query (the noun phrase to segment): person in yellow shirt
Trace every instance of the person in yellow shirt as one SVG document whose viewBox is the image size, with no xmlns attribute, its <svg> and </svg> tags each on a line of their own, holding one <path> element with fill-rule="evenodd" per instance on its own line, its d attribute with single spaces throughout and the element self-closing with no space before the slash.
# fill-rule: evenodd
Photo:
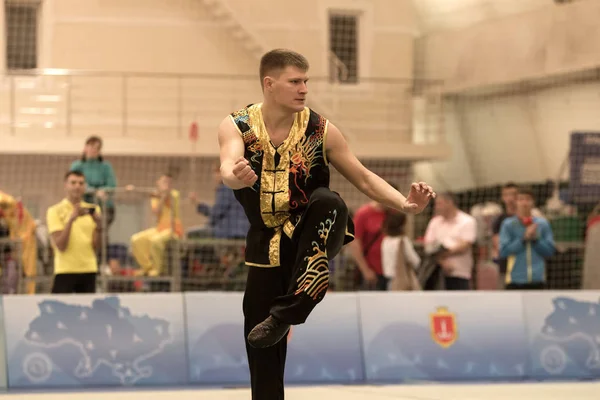
<svg viewBox="0 0 600 400">
<path fill-rule="evenodd" d="M 151 203 L 152 212 L 157 222 L 156 226 L 133 235 L 131 239 L 131 248 L 134 257 L 141 269 L 137 273 L 137 275 L 158 276 L 163 272 L 164 260 L 164 251 L 167 243 L 172 237 L 180 238 L 184 235 L 180 217 L 180 192 L 172 188 L 172 177 L 168 174 L 163 174 L 157 181 L 157 190 L 152 194 Z"/>
<path fill-rule="evenodd" d="M 49 208 L 47 212 L 47 225 L 54 251 L 54 278 L 52 293 L 94 293 L 96 289 L 96 278 L 98 270 L 96 251 L 99 247 L 102 230 L 100 212 L 100 208 L 96 205 L 82 201 L 86 185 L 84 176 L 81 172 L 71 171 L 65 175 L 65 187 L 66 197 L 60 202 Z"/>
<path fill-rule="evenodd" d="M 7 193 L 0 191 L 0 217 L 4 217 L 7 222 L 10 235 L 9 237 L 13 240 L 20 239 L 21 243 L 21 259 L 25 276 L 29 278 L 34 278 L 37 274 L 37 243 L 35 235 L 36 225 L 35 221 L 29 212 L 23 205 L 21 201 Z M 36 285 L 34 281 L 28 281 L 26 291 L 29 294 L 35 294 Z"/>
</svg>

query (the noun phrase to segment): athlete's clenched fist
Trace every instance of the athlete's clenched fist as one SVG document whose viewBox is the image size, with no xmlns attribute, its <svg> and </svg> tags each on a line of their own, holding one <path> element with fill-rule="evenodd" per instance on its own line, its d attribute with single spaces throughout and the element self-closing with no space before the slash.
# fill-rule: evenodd
<svg viewBox="0 0 600 400">
<path fill-rule="evenodd" d="M 244 157 L 240 157 L 236 162 L 233 168 L 233 172 L 234 176 L 246 186 L 251 187 L 254 185 L 258 178 L 256 174 L 249 165 L 249 161 Z"/>
</svg>

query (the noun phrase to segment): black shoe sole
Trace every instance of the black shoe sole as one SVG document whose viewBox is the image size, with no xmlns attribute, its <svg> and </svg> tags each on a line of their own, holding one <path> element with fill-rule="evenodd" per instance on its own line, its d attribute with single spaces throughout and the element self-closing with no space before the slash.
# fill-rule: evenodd
<svg viewBox="0 0 600 400">
<path fill-rule="evenodd" d="M 286 337 L 290 330 L 290 326 L 287 326 L 284 333 L 280 335 L 276 335 L 272 332 L 268 334 L 255 339 L 251 339 L 253 332 L 255 328 L 249 333 L 247 340 L 251 347 L 260 349 L 265 348 L 271 347 L 279 343 L 282 339 Z M 275 338 L 279 338 L 278 339 L 274 341 Z"/>
</svg>

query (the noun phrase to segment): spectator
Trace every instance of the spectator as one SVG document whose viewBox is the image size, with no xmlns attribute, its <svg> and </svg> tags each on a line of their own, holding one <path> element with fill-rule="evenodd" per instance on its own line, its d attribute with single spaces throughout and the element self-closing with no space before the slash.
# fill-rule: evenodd
<svg viewBox="0 0 600 400">
<path fill-rule="evenodd" d="M 428 224 L 425 235 L 424 240 L 427 253 L 440 253 L 436 256 L 437 262 L 444 276 L 444 282 L 446 290 L 469 290 L 474 262 L 472 248 L 476 240 L 477 228 L 475 218 L 458 209 L 456 197 L 450 193 L 441 193 L 435 201 L 435 215 Z"/>
<path fill-rule="evenodd" d="M 534 199 L 533 192 L 528 189 L 519 189 L 517 200 L 517 210 L 516 215 L 503 220 L 500 231 L 500 256 L 508 259 L 506 277 L 507 289 L 528 290 L 545 288 L 546 272 L 545 259 L 553 255 L 555 251 L 553 235 L 550 225 L 545 218 L 533 215 Z"/>
<path fill-rule="evenodd" d="M 415 273 L 415 269 L 419 267 L 421 261 L 410 239 L 405 235 L 406 215 L 402 213 L 388 213 L 383 225 L 384 236 L 381 249 L 383 274 L 388 282 L 388 290 L 396 291 L 403 290 L 419 290 L 420 286 Z"/>
<path fill-rule="evenodd" d="M 158 276 L 163 272 L 164 258 L 164 250 L 168 241 L 174 237 L 182 237 L 183 231 L 180 216 L 180 192 L 172 188 L 172 177 L 168 174 L 164 174 L 157 180 L 157 190 L 152 194 L 151 205 L 152 213 L 157 218 L 157 223 L 156 227 L 148 229 L 133 235 L 131 241 L 132 252 L 134 257 L 141 269 L 136 275 Z"/>
<path fill-rule="evenodd" d="M 86 184 L 88 188 L 84 196 L 84 201 L 91 203 L 96 203 L 96 199 L 101 199 L 100 203 L 102 210 L 106 215 L 106 231 L 115 219 L 115 209 L 112 197 L 114 194 L 106 190 L 116 188 L 117 182 L 112 166 L 108 161 L 104 160 L 101 151 L 103 143 L 101 138 L 97 136 L 91 136 L 86 140 L 83 154 L 80 160 L 75 160 L 71 165 L 71 170 L 81 172 L 85 176 Z"/>
<path fill-rule="evenodd" d="M 23 267 L 24 275 L 29 278 L 35 277 L 37 273 L 37 242 L 35 234 L 37 226 L 35 221 L 30 213 L 20 200 L 4 192 L 0 191 L 0 220 L 3 220 L 7 229 L 8 237 L 13 240 L 20 240 L 21 261 Z M 34 294 L 36 289 L 35 281 L 31 280 L 27 283 L 26 293 L 30 294 Z M 14 260 L 17 252 L 10 255 Z M 0 259 L 0 270 L 2 267 L 2 262 Z M 6 269 L 2 269 L 6 272 Z"/>
<path fill-rule="evenodd" d="M 47 224 L 54 251 L 54 278 L 52 293 L 94 293 L 96 289 L 96 277 L 98 270 L 96 252 L 98 248 L 101 234 L 100 210 L 98 206 L 82 200 L 86 185 L 84 175 L 77 171 L 69 171 L 65 177 L 65 184 L 66 198 L 49 208 L 47 212 Z"/>
<path fill-rule="evenodd" d="M 509 182 L 502 187 L 501 194 L 501 198 L 504 208 L 503 213 L 496 218 L 492 226 L 492 257 L 495 259 L 499 269 L 499 274 L 501 278 L 505 275 L 507 266 L 507 259 L 499 256 L 500 242 L 499 236 L 500 232 L 500 228 L 504 220 L 516 214 L 518 187 L 515 183 Z"/>
<path fill-rule="evenodd" d="M 234 191 L 223 184 L 219 166 L 219 164 L 215 164 L 214 177 L 217 186 L 215 203 L 212 207 L 205 203 L 198 202 L 196 193 L 190 193 L 190 199 L 197 208 L 197 212 L 209 218 L 209 226 L 206 235 L 211 237 L 225 239 L 241 239 L 246 237 L 249 229 L 249 223 L 243 208 L 235 197 Z"/>
<path fill-rule="evenodd" d="M 355 234 L 355 240 L 349 244 L 350 252 L 356 263 L 358 268 L 358 284 L 364 290 L 374 290 L 383 291 L 387 290 L 387 281 L 383 274 L 382 263 L 381 247 L 384 235 L 382 230 L 384 221 L 389 210 L 381 204 L 376 202 L 371 202 L 359 207 L 354 216 Z M 387 183 L 397 190 L 397 186 L 390 182 Z"/>
</svg>

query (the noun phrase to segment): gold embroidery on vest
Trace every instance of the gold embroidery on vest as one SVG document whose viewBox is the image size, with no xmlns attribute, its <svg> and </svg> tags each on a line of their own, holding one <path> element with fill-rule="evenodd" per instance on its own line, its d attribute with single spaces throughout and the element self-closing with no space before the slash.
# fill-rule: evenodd
<svg viewBox="0 0 600 400">
<path fill-rule="evenodd" d="M 289 218 L 289 209 L 290 193 L 289 188 L 290 150 L 294 148 L 304 135 L 310 116 L 310 111 L 307 107 L 301 112 L 297 113 L 288 137 L 277 149 L 273 146 L 263 121 L 261 109 L 261 104 L 248 107 L 249 121 L 264 153 L 262 163 L 260 190 L 260 210 L 263 221 L 267 227 L 277 229 L 270 241 L 269 250 L 269 260 L 272 265 L 280 265 L 280 246 L 282 227 Z M 280 155 L 280 161 L 276 167 L 275 163 L 275 155 L 277 151 Z"/>
</svg>

